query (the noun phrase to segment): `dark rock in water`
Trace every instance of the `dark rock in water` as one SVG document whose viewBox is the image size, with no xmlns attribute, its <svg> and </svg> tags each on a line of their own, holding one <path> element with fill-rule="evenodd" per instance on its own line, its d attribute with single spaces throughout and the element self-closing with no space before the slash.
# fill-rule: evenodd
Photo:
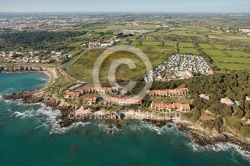
<svg viewBox="0 0 250 166">
<path fill-rule="evenodd" d="M 172 128 L 173 126 L 171 124 L 167 124 L 167 128 Z"/>
<path fill-rule="evenodd" d="M 143 121 L 156 126 L 159 127 L 164 127 L 166 125 L 166 121 L 160 120 L 144 119 L 143 120 Z"/>
</svg>

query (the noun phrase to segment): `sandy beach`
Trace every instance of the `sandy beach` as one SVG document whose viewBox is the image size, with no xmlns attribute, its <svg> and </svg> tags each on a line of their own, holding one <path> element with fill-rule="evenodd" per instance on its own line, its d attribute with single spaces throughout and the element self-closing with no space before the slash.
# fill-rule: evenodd
<svg viewBox="0 0 250 166">
<path fill-rule="evenodd" d="M 55 82 L 56 77 L 57 79 L 57 74 L 55 68 L 45 68 L 43 72 L 48 75 L 49 75 L 50 79 L 49 84 L 44 88 L 46 88 L 53 85 Z"/>
</svg>

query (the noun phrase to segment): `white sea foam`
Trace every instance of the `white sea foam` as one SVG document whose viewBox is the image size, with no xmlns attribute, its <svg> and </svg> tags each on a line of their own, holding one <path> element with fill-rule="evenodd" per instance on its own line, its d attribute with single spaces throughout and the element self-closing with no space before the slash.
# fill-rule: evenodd
<svg viewBox="0 0 250 166">
<path fill-rule="evenodd" d="M 107 133 L 112 134 L 119 132 L 120 130 L 113 124 L 98 123 L 98 126 L 101 131 Z M 111 130 L 111 133 L 110 132 Z"/>
<path fill-rule="evenodd" d="M 61 128 L 58 123 L 54 123 L 52 126 L 52 131 L 51 129 L 50 134 L 64 134 L 70 131 L 71 129 L 79 127 L 83 127 L 91 123 L 89 122 L 84 123 L 82 122 L 76 122 L 78 123 L 74 123 L 68 127 L 65 127 Z"/>
<path fill-rule="evenodd" d="M 146 128 L 150 130 L 154 131 L 158 134 L 160 135 L 167 132 L 173 132 L 175 129 L 176 131 L 176 127 L 172 124 L 169 124 L 173 127 L 168 128 L 167 125 L 166 125 L 162 127 L 157 127 L 157 126 L 146 123 L 141 123 L 141 127 L 144 128 Z M 178 133 L 175 132 L 177 135 Z"/>
<path fill-rule="evenodd" d="M 234 152 L 236 152 L 241 155 L 244 159 L 250 162 L 250 152 L 248 152 L 244 150 L 243 150 L 237 145 L 230 143 L 219 143 L 215 145 L 215 146 L 219 148 L 219 150 L 223 151 L 227 151 L 232 150 L 233 153 L 232 154 L 233 158 L 234 156 Z"/>
</svg>

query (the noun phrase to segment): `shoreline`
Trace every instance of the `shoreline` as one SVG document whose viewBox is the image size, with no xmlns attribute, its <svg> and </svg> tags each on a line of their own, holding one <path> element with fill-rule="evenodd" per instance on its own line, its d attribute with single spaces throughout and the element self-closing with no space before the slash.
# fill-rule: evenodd
<svg viewBox="0 0 250 166">
<path fill-rule="evenodd" d="M 47 106 L 57 109 L 61 111 L 61 115 L 57 118 L 59 127 L 62 128 L 68 127 L 75 123 L 80 122 L 84 122 L 87 120 L 99 120 L 102 122 L 115 125 L 117 129 L 122 129 L 122 126 L 120 124 L 121 121 L 132 120 L 137 120 L 145 122 L 149 124 L 157 127 L 161 127 L 168 126 L 172 124 L 176 126 L 182 132 L 187 133 L 194 142 L 196 144 L 205 149 L 210 146 L 216 148 L 215 144 L 222 143 L 230 143 L 236 146 L 239 146 L 239 149 L 250 153 L 250 142 L 234 135 L 230 133 L 216 133 L 212 131 L 207 131 L 192 123 L 191 122 L 179 119 L 154 119 L 154 117 L 146 119 L 148 112 L 139 111 L 139 112 L 131 109 L 129 110 L 121 110 L 122 114 L 123 112 L 126 117 L 122 118 L 115 112 L 110 112 L 103 109 L 98 111 L 94 111 L 90 109 L 85 110 L 83 106 L 75 105 L 70 104 L 62 101 L 54 97 L 52 94 L 43 92 L 40 88 L 40 90 L 36 90 L 25 92 L 16 93 L 7 95 L 3 95 L 4 100 L 19 100 L 21 99 L 23 103 L 27 104 L 38 103 L 43 103 Z M 137 118 L 130 118 L 131 114 L 135 114 Z M 94 115 L 97 119 L 89 118 Z M 81 118 L 76 118 L 78 113 Z M 69 118 L 71 114 L 75 118 Z"/>
<path fill-rule="evenodd" d="M 42 88 L 41 89 L 41 90 L 47 88 L 51 86 L 55 83 L 56 78 L 58 77 L 56 72 L 55 69 L 56 68 L 41 68 L 37 69 L 37 68 L 34 70 L 1 70 L 0 73 L 27 73 L 36 72 L 40 72 L 44 73 L 49 76 L 50 79 L 49 80 L 46 86 Z"/>
<path fill-rule="evenodd" d="M 50 78 L 50 80 L 49 80 L 47 85 L 43 88 L 42 89 L 48 88 L 49 87 L 53 85 L 54 84 L 57 77 L 57 75 L 55 69 L 56 68 L 43 68 L 47 70 L 40 71 L 42 72 L 49 76 Z"/>
<path fill-rule="evenodd" d="M 111 124 L 115 125 L 118 129 L 122 129 L 122 126 L 118 123 L 124 120 L 137 120 L 142 121 L 157 127 L 163 127 L 168 125 L 173 124 L 181 131 L 187 133 L 194 142 L 201 147 L 205 148 L 209 146 L 216 148 L 215 144 L 222 143 L 230 143 L 234 145 L 239 146 L 239 149 L 243 150 L 250 153 L 250 141 L 245 140 L 230 133 L 223 133 L 219 134 L 212 131 L 207 131 L 199 126 L 188 121 L 183 120 L 179 119 L 164 119 L 166 118 L 155 119 L 155 117 L 151 117 L 147 119 L 149 112 L 146 112 L 138 110 L 136 111 L 131 109 L 125 110 L 120 110 L 124 114 L 124 118 L 119 117 L 119 115 L 115 112 L 110 112 L 103 109 L 97 111 L 89 110 L 85 110 L 83 106 L 75 105 L 68 103 L 61 99 L 56 98 L 54 95 L 49 92 L 45 92 L 44 89 L 49 87 L 53 85 L 57 76 L 55 68 L 44 68 L 40 71 L 13 71 L 10 73 L 19 72 L 43 72 L 48 75 L 50 79 L 48 83 L 45 87 L 35 90 L 10 94 L 1 96 L 6 100 L 21 100 L 23 103 L 28 104 L 43 103 L 47 106 L 57 109 L 61 111 L 61 115 L 57 118 L 59 126 L 62 128 L 71 126 L 73 124 L 78 122 L 82 122 L 89 117 L 94 115 L 99 118 L 105 123 Z M 72 112 L 75 117 L 79 113 L 83 118 L 78 119 L 74 117 L 75 118 L 70 119 L 69 116 Z"/>
</svg>

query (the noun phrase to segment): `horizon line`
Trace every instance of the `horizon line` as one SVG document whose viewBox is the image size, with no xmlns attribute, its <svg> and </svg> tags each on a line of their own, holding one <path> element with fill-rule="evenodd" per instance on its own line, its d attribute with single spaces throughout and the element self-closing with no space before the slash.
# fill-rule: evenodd
<svg viewBox="0 0 250 166">
<path fill-rule="evenodd" d="M 227 11 L 221 12 L 211 12 L 213 11 L 203 12 L 198 11 L 196 12 L 186 11 L 180 12 L 182 11 L 178 12 L 177 11 L 175 12 L 169 12 L 153 11 L 150 12 L 146 11 L 140 11 L 142 12 L 134 11 L 85 11 L 87 12 L 81 11 L 26 11 L 28 12 L 24 11 L 0 11 L 0 13 L 135 13 L 133 14 L 140 13 L 195 13 L 193 14 L 198 13 L 211 13 L 218 14 L 216 13 L 221 14 L 226 13 L 230 14 L 234 13 L 241 14 L 250 14 L 250 10 L 249 12 L 231 12 Z"/>
</svg>

